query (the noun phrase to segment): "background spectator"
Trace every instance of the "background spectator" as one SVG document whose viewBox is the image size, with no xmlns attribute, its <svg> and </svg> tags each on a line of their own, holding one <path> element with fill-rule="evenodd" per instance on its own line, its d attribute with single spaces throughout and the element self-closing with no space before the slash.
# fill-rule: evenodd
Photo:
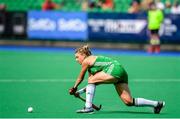
<svg viewBox="0 0 180 119">
<path fill-rule="evenodd" d="M 82 2 L 81 5 L 83 11 L 87 11 L 88 9 L 88 0 L 82 0 L 84 1 L 80 1 Z"/>
<path fill-rule="evenodd" d="M 114 9 L 114 1 L 112 0 L 99 0 L 98 5 L 104 10 L 110 10 Z"/>
<path fill-rule="evenodd" d="M 53 0 L 45 0 L 45 1 L 42 5 L 42 10 L 52 10 L 60 8 L 60 6 L 52 1 Z"/>
<path fill-rule="evenodd" d="M 174 14 L 180 14 L 180 7 L 178 2 L 176 1 L 175 1 L 171 9 L 171 13 Z"/>
<path fill-rule="evenodd" d="M 4 4 L 0 4 L 0 9 L 1 13 L 2 11 L 6 11 L 6 5 Z"/>
<path fill-rule="evenodd" d="M 159 30 L 163 21 L 164 17 L 162 10 L 157 9 L 155 4 L 153 3 L 151 3 L 150 6 L 150 8 L 148 12 L 148 28 L 150 32 L 150 44 L 148 50 L 149 53 L 159 53 L 160 51 L 160 43 Z"/>
<path fill-rule="evenodd" d="M 149 4 L 153 2 L 153 0 L 142 0 L 141 4 L 141 8 L 144 10 L 148 10 L 149 8 Z"/>
<path fill-rule="evenodd" d="M 171 2 L 168 0 L 167 0 L 165 4 L 165 6 L 164 13 L 169 14 L 171 13 Z"/>
<path fill-rule="evenodd" d="M 163 2 L 160 1 L 162 0 L 155 0 L 155 2 L 157 9 L 164 10 L 165 8 L 165 6 Z"/>
<path fill-rule="evenodd" d="M 96 7 L 97 7 L 95 0 L 88 0 L 88 5 L 90 9 L 92 9 Z"/>
<path fill-rule="evenodd" d="M 97 7 L 96 1 L 94 0 L 81 0 L 81 7 L 83 11 L 87 11 L 88 9 L 92 9 Z"/>
<path fill-rule="evenodd" d="M 129 13 L 136 13 L 140 12 L 140 2 L 136 0 L 133 0 L 129 9 L 128 10 Z"/>
</svg>

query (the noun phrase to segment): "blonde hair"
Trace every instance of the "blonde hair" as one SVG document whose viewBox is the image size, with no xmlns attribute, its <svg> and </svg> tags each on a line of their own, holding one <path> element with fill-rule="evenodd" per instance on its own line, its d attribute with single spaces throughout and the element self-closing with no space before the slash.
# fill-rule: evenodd
<svg viewBox="0 0 180 119">
<path fill-rule="evenodd" d="M 88 45 L 85 45 L 81 47 L 76 49 L 75 52 L 76 53 L 80 53 L 85 55 L 88 56 L 92 55 L 91 51 L 90 50 Z"/>
</svg>

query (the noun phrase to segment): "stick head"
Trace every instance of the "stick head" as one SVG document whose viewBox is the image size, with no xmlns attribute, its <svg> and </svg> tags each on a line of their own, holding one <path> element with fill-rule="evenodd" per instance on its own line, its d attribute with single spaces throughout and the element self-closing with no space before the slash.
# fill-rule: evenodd
<svg viewBox="0 0 180 119">
<path fill-rule="evenodd" d="M 101 105 L 95 110 L 99 111 L 101 109 L 102 105 Z"/>
</svg>

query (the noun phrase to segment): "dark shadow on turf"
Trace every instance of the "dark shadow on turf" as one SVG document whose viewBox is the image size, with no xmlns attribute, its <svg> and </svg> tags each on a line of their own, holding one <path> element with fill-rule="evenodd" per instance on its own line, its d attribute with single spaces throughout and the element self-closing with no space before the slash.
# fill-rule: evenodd
<svg viewBox="0 0 180 119">
<path fill-rule="evenodd" d="M 116 114 L 120 113 L 129 114 L 155 114 L 151 112 L 144 112 L 130 111 L 101 111 L 95 114 Z"/>
</svg>

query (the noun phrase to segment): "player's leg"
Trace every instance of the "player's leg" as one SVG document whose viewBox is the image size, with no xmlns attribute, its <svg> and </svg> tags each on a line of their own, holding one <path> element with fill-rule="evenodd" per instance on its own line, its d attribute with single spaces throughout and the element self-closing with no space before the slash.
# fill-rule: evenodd
<svg viewBox="0 0 180 119">
<path fill-rule="evenodd" d="M 81 110 L 76 111 L 79 113 L 88 113 L 93 112 L 92 103 L 93 103 L 93 99 L 95 94 L 96 84 L 107 83 L 116 83 L 117 81 L 117 79 L 116 79 L 112 76 L 101 71 L 101 72 L 96 73 L 94 76 L 89 77 L 88 81 L 88 85 L 86 87 L 86 99 L 85 108 Z"/>
<path fill-rule="evenodd" d="M 108 84 L 117 83 L 118 81 L 119 80 L 110 75 L 102 71 L 97 73 L 96 74 L 88 79 L 88 83 L 101 84 Z"/>
<path fill-rule="evenodd" d="M 91 83 L 92 84 L 88 84 L 86 87 L 86 99 L 85 108 L 84 108 L 80 110 L 75 111 L 78 113 L 90 113 L 94 111 L 94 109 L 92 107 L 93 100 L 95 92 L 96 86 L 95 84 Z"/>
<path fill-rule="evenodd" d="M 156 39 L 155 49 L 155 53 L 159 53 L 160 51 L 160 40 L 158 32 L 158 29 L 156 34 L 154 34 L 155 39 L 154 37 L 155 41 Z"/>
<path fill-rule="evenodd" d="M 115 84 L 115 87 L 117 92 L 119 96 L 122 100 L 127 106 L 149 106 L 154 108 L 154 113 L 160 113 L 161 109 L 165 104 L 164 102 L 160 101 L 155 101 L 142 98 L 132 98 L 129 88 L 127 83 L 117 83 L 119 84 Z"/>
<path fill-rule="evenodd" d="M 88 79 L 88 84 L 86 88 L 86 101 L 87 99 L 86 104 L 85 106 L 89 108 L 90 107 L 92 107 L 92 104 L 95 91 L 96 85 L 96 84 L 107 83 L 113 83 L 117 81 L 114 77 L 110 75 L 105 73 L 103 71 L 96 73 L 96 74 Z"/>
<path fill-rule="evenodd" d="M 148 53 L 153 53 L 154 51 L 153 38 L 154 40 L 153 31 L 154 30 L 150 30 L 150 36 L 149 34 L 150 39 L 149 40 Z"/>
<path fill-rule="evenodd" d="M 150 39 L 150 45 L 148 51 L 149 53 L 156 52 L 154 53 L 159 53 L 160 51 L 160 43 L 159 34 L 158 33 L 159 29 L 155 29 L 157 30 L 151 30 Z"/>
<path fill-rule="evenodd" d="M 125 83 L 117 83 L 119 84 L 114 84 L 117 92 L 121 100 L 128 106 L 133 106 L 134 105 L 134 101 L 130 93 L 130 91 L 127 84 Z"/>
</svg>

